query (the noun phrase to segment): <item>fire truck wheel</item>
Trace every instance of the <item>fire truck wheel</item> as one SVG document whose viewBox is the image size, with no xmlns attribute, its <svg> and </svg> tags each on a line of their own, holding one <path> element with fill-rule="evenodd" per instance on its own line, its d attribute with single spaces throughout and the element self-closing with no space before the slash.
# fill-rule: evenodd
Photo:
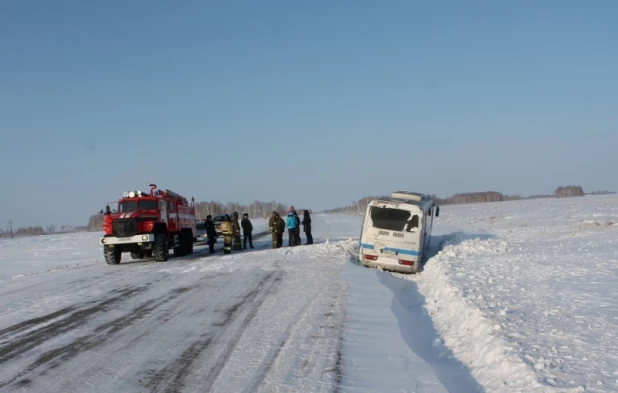
<svg viewBox="0 0 618 393">
<path fill-rule="evenodd" d="M 104 255 L 106 263 L 110 265 L 116 264 L 120 264 L 122 252 L 120 248 L 115 248 L 106 246 L 104 250 Z"/>
<path fill-rule="evenodd" d="M 143 259 L 145 255 L 144 252 L 131 252 L 130 254 L 133 260 L 134 259 Z"/>
<path fill-rule="evenodd" d="M 153 247 L 153 254 L 155 261 L 159 262 L 163 262 L 168 260 L 169 256 L 169 250 L 167 237 L 164 233 L 155 235 L 155 239 Z"/>
</svg>

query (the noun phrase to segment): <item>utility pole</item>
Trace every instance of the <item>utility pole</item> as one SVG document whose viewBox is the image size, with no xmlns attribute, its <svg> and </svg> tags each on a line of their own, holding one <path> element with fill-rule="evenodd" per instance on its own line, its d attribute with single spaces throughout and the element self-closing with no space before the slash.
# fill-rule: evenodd
<svg viewBox="0 0 618 393">
<path fill-rule="evenodd" d="M 8 223 L 8 230 L 10 238 L 14 238 L 13 230 L 12 226 L 13 222 L 11 218 Z"/>
</svg>

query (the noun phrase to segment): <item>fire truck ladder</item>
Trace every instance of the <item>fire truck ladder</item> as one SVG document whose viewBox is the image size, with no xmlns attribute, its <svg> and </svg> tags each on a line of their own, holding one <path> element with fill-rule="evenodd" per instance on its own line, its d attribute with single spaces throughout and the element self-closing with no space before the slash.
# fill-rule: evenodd
<svg viewBox="0 0 618 393">
<path fill-rule="evenodd" d="M 185 202 L 187 202 L 187 199 L 184 197 L 166 188 L 165 193 L 168 195 L 172 197 L 180 198 L 181 199 Z"/>
</svg>

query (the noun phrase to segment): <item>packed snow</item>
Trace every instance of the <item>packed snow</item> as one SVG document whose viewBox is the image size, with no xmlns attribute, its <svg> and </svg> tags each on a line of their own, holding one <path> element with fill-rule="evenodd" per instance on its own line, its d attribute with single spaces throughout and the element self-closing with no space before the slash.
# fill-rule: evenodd
<svg viewBox="0 0 618 393">
<path fill-rule="evenodd" d="M 405 275 L 361 267 L 356 259 L 362 217 L 342 215 L 313 215 L 315 245 L 272 250 L 269 233 L 254 240 L 257 249 L 209 256 L 204 246 L 197 246 L 194 255 L 159 263 L 149 260 L 134 261 L 125 253 L 121 265 L 105 265 L 97 232 L 0 240 L 0 391 L 63 392 L 203 391 L 222 392 L 611 392 L 618 391 L 618 263 L 618 196 L 598 196 L 560 200 L 550 199 L 442 207 L 440 217 L 436 219 L 429 259 L 421 275 Z M 256 234 L 266 230 L 266 220 L 255 220 Z"/>
<path fill-rule="evenodd" d="M 437 235 L 434 239 L 442 250 L 426 264 L 425 271 L 417 277 L 399 276 L 417 283 L 422 294 L 426 299 L 426 307 L 446 345 L 464 362 L 487 391 L 558 392 L 618 392 L 618 196 L 593 196 L 583 198 L 530 200 L 513 202 L 443 207 Z"/>
</svg>

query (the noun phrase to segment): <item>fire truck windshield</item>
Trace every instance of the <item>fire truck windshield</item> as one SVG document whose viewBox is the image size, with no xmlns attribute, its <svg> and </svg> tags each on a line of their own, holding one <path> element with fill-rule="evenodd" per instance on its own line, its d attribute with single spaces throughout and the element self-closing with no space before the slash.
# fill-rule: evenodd
<svg viewBox="0 0 618 393">
<path fill-rule="evenodd" d="M 134 201 L 126 201 L 120 202 L 119 207 L 119 212 L 129 212 L 139 210 L 148 210 L 157 209 L 157 200 L 141 200 L 137 201 L 133 200 Z"/>
</svg>

